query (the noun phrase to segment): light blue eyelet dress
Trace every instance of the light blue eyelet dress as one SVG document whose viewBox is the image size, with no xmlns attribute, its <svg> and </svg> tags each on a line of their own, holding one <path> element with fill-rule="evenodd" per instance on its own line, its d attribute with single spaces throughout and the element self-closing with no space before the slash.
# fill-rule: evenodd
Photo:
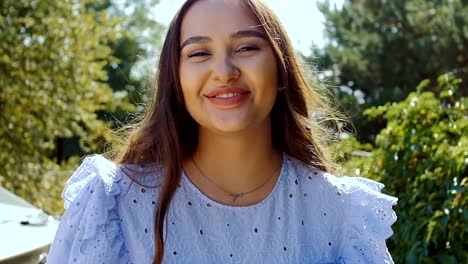
<svg viewBox="0 0 468 264">
<path fill-rule="evenodd" d="M 386 239 L 392 235 L 391 225 L 396 221 L 396 214 L 391 207 L 397 203 L 397 198 L 380 193 L 384 184 L 358 177 L 337 177 L 308 166 L 284 153 L 282 169 L 273 191 L 261 202 L 252 206 L 236 207 L 220 204 L 206 196 L 183 174 L 180 186 L 177 190 L 167 215 L 165 233 L 166 237 L 164 263 L 319 263 L 353 264 L 358 263 L 393 263 L 385 243 Z M 154 212 L 158 197 L 158 188 L 148 188 L 141 185 L 155 186 L 162 176 L 153 174 L 137 180 L 140 184 L 133 181 L 114 163 L 99 155 L 87 157 L 68 182 L 63 193 L 66 209 L 48 256 L 48 264 L 65 263 L 151 263 L 154 255 Z"/>
</svg>

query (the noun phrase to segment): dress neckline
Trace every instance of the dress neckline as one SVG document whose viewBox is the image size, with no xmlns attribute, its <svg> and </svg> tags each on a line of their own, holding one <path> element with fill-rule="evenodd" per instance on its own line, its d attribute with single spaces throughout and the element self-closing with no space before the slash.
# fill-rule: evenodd
<svg viewBox="0 0 468 264">
<path fill-rule="evenodd" d="M 251 205 L 241 206 L 237 206 L 229 205 L 218 202 L 214 200 L 209 197 L 196 186 L 189 178 L 186 174 L 185 170 L 182 170 L 182 183 L 189 188 L 188 189 L 206 202 L 214 206 L 222 208 L 234 210 L 238 210 L 253 209 L 265 205 L 269 200 L 273 199 L 273 197 L 280 189 L 279 185 L 284 181 L 285 174 L 287 173 L 287 165 L 288 167 L 287 161 L 289 160 L 287 155 L 284 151 L 281 158 L 283 158 L 280 173 L 276 180 L 276 182 L 271 192 L 261 201 L 257 203 Z"/>
</svg>

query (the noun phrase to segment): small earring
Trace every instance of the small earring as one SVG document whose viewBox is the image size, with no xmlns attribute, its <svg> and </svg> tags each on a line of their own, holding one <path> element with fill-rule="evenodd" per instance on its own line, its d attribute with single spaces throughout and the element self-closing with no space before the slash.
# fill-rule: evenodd
<svg viewBox="0 0 468 264">
<path fill-rule="evenodd" d="M 281 86 L 283 87 L 278 88 L 278 92 L 281 91 L 285 90 L 286 88 L 286 86 Z"/>
</svg>

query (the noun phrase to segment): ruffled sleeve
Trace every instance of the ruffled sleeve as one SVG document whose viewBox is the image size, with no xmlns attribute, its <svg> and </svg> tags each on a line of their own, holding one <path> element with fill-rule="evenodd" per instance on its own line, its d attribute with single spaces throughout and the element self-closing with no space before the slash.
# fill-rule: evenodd
<svg viewBox="0 0 468 264">
<path fill-rule="evenodd" d="M 358 177 L 345 177 L 341 179 L 345 182 L 345 191 L 347 194 L 346 205 L 345 230 L 344 239 L 342 243 L 340 258 L 338 263 L 342 264 L 359 263 L 373 263 L 377 264 L 386 263 L 394 263 L 384 241 L 393 234 L 391 226 L 397 219 L 396 214 L 391 206 L 396 205 L 398 198 L 380 193 L 384 185 L 380 183 L 367 179 Z"/>
<path fill-rule="evenodd" d="M 49 252 L 47 264 L 61 263 L 127 263 L 128 260 L 121 231 L 116 199 L 121 191 L 119 185 L 120 177 L 115 164 L 101 156 L 87 157 L 68 181 L 62 195 L 65 201 L 65 207 L 66 211 L 62 218 L 53 243 Z"/>
</svg>

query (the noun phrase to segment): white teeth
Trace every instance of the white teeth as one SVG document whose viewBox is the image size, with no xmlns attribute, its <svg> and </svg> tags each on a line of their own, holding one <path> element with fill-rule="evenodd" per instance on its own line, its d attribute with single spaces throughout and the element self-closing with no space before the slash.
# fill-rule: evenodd
<svg viewBox="0 0 468 264">
<path fill-rule="evenodd" d="M 233 97 L 239 95 L 239 93 L 229 93 L 225 94 L 220 94 L 214 97 L 219 98 L 228 98 Z"/>
</svg>

